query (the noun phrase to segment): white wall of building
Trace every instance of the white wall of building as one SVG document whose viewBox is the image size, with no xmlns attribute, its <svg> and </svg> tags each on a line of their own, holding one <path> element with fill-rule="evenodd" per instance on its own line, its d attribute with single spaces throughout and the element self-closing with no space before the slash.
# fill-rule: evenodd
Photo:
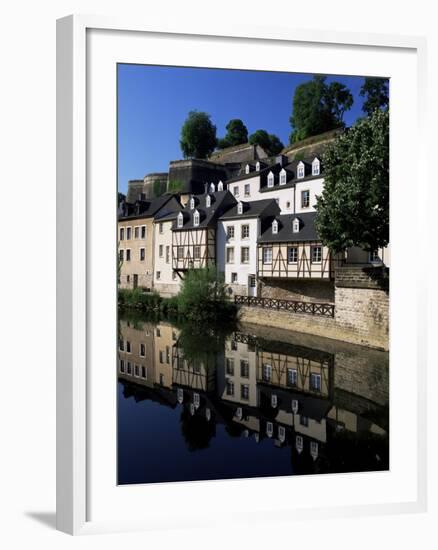
<svg viewBox="0 0 438 550">
<path fill-rule="evenodd" d="M 169 296 L 177 294 L 180 288 L 180 277 L 173 275 L 172 262 L 172 221 L 166 221 L 160 222 L 158 221 L 154 223 L 154 239 L 153 243 L 154 257 L 154 274 L 153 279 L 154 285 L 154 289 L 164 296 Z M 160 246 L 163 253 L 160 256 Z"/>
<path fill-rule="evenodd" d="M 233 294 L 248 294 L 248 284 L 250 275 L 257 276 L 257 239 L 259 232 L 259 218 L 247 218 L 221 221 L 218 222 L 217 240 L 216 243 L 217 249 L 218 267 L 220 271 L 224 272 L 226 284 L 232 289 Z M 242 247 L 249 248 L 249 263 L 241 263 L 241 251 Z M 234 248 L 234 263 L 226 263 L 227 252 L 226 248 Z M 245 224 L 249 227 L 249 238 L 242 238 L 242 228 Z M 228 227 L 234 226 L 234 238 L 227 239 Z M 237 283 L 232 283 L 232 273 L 237 273 Z"/>
<path fill-rule="evenodd" d="M 317 196 L 321 195 L 323 190 L 324 184 L 324 178 L 318 178 L 316 179 L 307 180 L 301 181 L 297 180 L 295 187 L 295 213 L 299 214 L 300 213 L 311 212 L 316 210 L 316 200 Z M 309 207 L 302 207 L 302 191 L 309 191 L 310 198 L 309 199 Z"/>
</svg>

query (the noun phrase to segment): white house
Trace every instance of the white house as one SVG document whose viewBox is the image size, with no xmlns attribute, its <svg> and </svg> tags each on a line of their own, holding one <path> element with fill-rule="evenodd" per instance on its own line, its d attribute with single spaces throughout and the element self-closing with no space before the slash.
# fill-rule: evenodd
<svg viewBox="0 0 438 550">
<path fill-rule="evenodd" d="M 161 295 L 166 297 L 175 295 L 180 291 L 181 279 L 172 267 L 172 226 L 178 213 L 175 212 L 166 216 L 159 218 L 154 221 L 154 236 L 153 240 L 154 262 L 153 288 Z"/>
<path fill-rule="evenodd" d="M 246 202 L 240 201 L 228 211 L 219 218 L 218 223 L 216 244 L 217 248 L 217 260 L 218 270 L 224 273 L 230 295 L 238 294 L 257 296 L 257 240 L 266 224 L 271 223 L 274 217 L 279 214 L 279 207 L 274 199 Z"/>
</svg>

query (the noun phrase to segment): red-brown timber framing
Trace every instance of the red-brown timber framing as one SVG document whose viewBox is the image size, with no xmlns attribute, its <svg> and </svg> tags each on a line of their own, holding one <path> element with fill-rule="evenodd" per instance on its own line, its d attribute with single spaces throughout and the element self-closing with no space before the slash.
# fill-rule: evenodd
<svg viewBox="0 0 438 550">
<path fill-rule="evenodd" d="M 184 271 L 194 268 L 203 268 L 215 265 L 216 259 L 215 228 L 201 228 L 199 229 L 192 229 L 172 232 L 172 263 L 174 271 Z M 199 247 L 199 257 L 195 255 L 195 247 Z"/>
<path fill-rule="evenodd" d="M 325 279 L 330 280 L 334 278 L 336 264 L 341 264 L 342 260 L 340 256 L 333 256 L 328 247 L 322 245 L 322 241 L 295 242 L 291 241 L 289 242 L 282 242 L 262 243 L 258 244 L 257 263 L 259 278 L 267 277 L 274 278 L 287 278 L 296 279 L 300 278 L 313 279 Z M 272 262 L 268 264 L 263 263 L 263 248 L 272 248 Z M 321 262 L 312 262 L 312 247 L 321 247 Z M 293 263 L 288 261 L 288 249 L 294 246 L 297 250 L 297 261 Z"/>
</svg>

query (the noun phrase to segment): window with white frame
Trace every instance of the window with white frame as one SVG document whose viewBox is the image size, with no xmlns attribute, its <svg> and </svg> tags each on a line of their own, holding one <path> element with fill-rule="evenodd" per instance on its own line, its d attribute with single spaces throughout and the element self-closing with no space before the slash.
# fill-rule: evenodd
<svg viewBox="0 0 438 550">
<path fill-rule="evenodd" d="M 312 163 L 312 174 L 313 176 L 320 175 L 320 162 L 318 158 L 315 158 Z"/>
<path fill-rule="evenodd" d="M 195 211 L 193 216 L 193 220 L 194 226 L 199 226 L 200 220 L 200 216 L 198 211 Z"/>
<path fill-rule="evenodd" d="M 178 246 L 177 249 L 177 259 L 179 260 L 184 259 L 184 247 L 182 246 Z"/>
<path fill-rule="evenodd" d="M 192 209 L 192 211 L 195 207 L 195 199 L 192 197 L 190 200 L 190 209 Z"/>
<path fill-rule="evenodd" d="M 272 247 L 266 247 L 264 248 L 263 249 L 263 264 L 272 264 Z"/>
<path fill-rule="evenodd" d="M 227 247 L 226 250 L 226 262 L 229 264 L 234 263 L 234 247 Z"/>
<path fill-rule="evenodd" d="M 163 223 L 159 223 L 159 233 L 162 234 L 163 234 L 164 230 L 164 225 Z"/>
<path fill-rule="evenodd" d="M 119 239 L 120 241 L 124 240 L 125 231 L 124 227 L 121 227 L 119 231 Z"/>
<path fill-rule="evenodd" d="M 194 246 L 194 258 L 195 260 L 199 260 L 201 257 L 201 247 L 199 245 L 195 245 L 197 246 Z"/>
<path fill-rule="evenodd" d="M 297 177 L 301 179 L 302 178 L 304 178 L 305 174 L 305 167 L 303 163 L 301 162 L 300 162 L 297 167 Z"/>
<path fill-rule="evenodd" d="M 298 247 L 296 246 L 291 246 L 287 248 L 288 262 L 289 264 L 293 264 L 297 263 L 298 259 Z"/>
<path fill-rule="evenodd" d="M 147 370 L 145 366 L 143 364 L 141 367 L 141 376 L 143 379 L 147 379 Z"/>
<path fill-rule="evenodd" d="M 146 351 L 145 345 L 144 343 L 140 343 L 139 348 L 139 354 L 141 357 L 145 357 L 145 349 Z"/>
<path fill-rule="evenodd" d="M 206 206 L 208 209 L 211 205 L 211 199 L 210 195 L 207 195 L 206 200 Z"/>
<path fill-rule="evenodd" d="M 274 174 L 270 171 L 267 178 L 267 185 L 270 189 L 271 188 L 274 186 Z"/>
<path fill-rule="evenodd" d="M 245 359 L 241 359 L 240 362 L 240 376 L 244 378 L 249 378 L 249 361 Z"/>
<path fill-rule="evenodd" d="M 145 239 L 146 237 L 146 227 L 144 224 L 142 227 L 141 225 L 140 237 L 141 239 Z"/>
<path fill-rule="evenodd" d="M 320 263 L 322 260 L 322 247 L 320 246 L 312 246 L 311 249 L 311 259 L 312 263 Z"/>
<path fill-rule="evenodd" d="M 243 212 L 243 204 L 240 202 L 239 201 L 237 208 L 238 214 L 242 214 Z"/>
<path fill-rule="evenodd" d="M 177 226 L 178 228 L 182 228 L 183 226 L 183 214 L 181 212 L 178 214 L 177 221 Z"/>
<path fill-rule="evenodd" d="M 227 357 L 226 360 L 226 374 L 230 376 L 234 376 L 234 358 Z"/>
<path fill-rule="evenodd" d="M 233 284 L 237 284 L 238 280 L 238 274 L 234 272 L 232 272 L 231 275 L 231 283 Z"/>
<path fill-rule="evenodd" d="M 241 247 L 241 262 L 242 264 L 246 264 L 249 263 L 250 255 L 249 251 L 249 247 Z"/>
<path fill-rule="evenodd" d="M 223 191 L 223 182 L 221 181 L 219 181 L 218 186 L 218 191 Z"/>
<path fill-rule="evenodd" d="M 139 226 L 136 226 L 134 229 L 134 239 L 138 239 L 139 237 Z"/>
<path fill-rule="evenodd" d="M 248 163 L 245 168 L 245 173 L 248 174 L 250 173 L 250 166 Z"/>
<path fill-rule="evenodd" d="M 130 362 L 128 361 L 126 364 L 127 370 L 127 374 L 131 375 L 132 373 L 132 367 Z"/>
<path fill-rule="evenodd" d="M 126 239 L 129 240 L 131 239 L 131 231 L 132 233 L 131 227 L 127 227 L 126 230 Z"/>
<path fill-rule="evenodd" d="M 280 185 L 285 185 L 286 183 L 286 172 L 283 168 L 280 172 L 280 182 L 279 180 Z"/>
<path fill-rule="evenodd" d="M 300 230 L 300 222 L 298 218 L 295 218 L 293 221 L 293 231 L 294 233 L 298 233 Z"/>
<path fill-rule="evenodd" d="M 166 246 L 166 263 L 169 263 L 170 261 L 170 246 Z"/>
<path fill-rule="evenodd" d="M 125 364 L 124 360 L 121 359 L 120 362 L 120 372 L 123 373 L 125 372 Z"/>
<path fill-rule="evenodd" d="M 233 239 L 234 237 L 234 226 L 227 226 L 227 239 Z"/>
<path fill-rule="evenodd" d="M 249 227 L 249 225 L 247 224 L 241 226 L 241 238 L 244 239 L 248 239 L 250 234 Z"/>
<path fill-rule="evenodd" d="M 262 366 L 262 377 L 263 381 L 268 382 L 270 382 L 272 379 L 272 366 L 269 364 L 264 363 Z"/>
<path fill-rule="evenodd" d="M 239 195 L 239 187 L 237 186 L 236 185 L 233 189 L 233 193 L 235 197 L 238 197 Z"/>
<path fill-rule="evenodd" d="M 131 353 L 131 343 L 130 341 L 126 341 L 126 351 L 127 353 Z"/>
<path fill-rule="evenodd" d="M 276 220 L 274 220 L 272 224 L 272 233 L 274 234 L 278 234 L 278 221 Z"/>
<path fill-rule="evenodd" d="M 301 193 L 301 207 L 304 208 L 308 208 L 310 205 L 310 191 L 308 190 L 303 190 Z"/>
<path fill-rule="evenodd" d="M 241 399 L 244 400 L 249 400 L 249 385 L 247 384 L 241 384 Z"/>
<path fill-rule="evenodd" d="M 215 185 L 216 184 L 212 183 L 210 185 L 210 192 L 213 193 L 214 193 L 216 189 L 215 190 Z"/>
<path fill-rule="evenodd" d="M 260 171 L 260 163 L 261 162 L 257 161 L 256 166 L 256 171 Z"/>
<path fill-rule="evenodd" d="M 119 251 L 119 261 L 123 262 L 124 260 L 124 251 L 125 250 L 121 249 Z"/>
<path fill-rule="evenodd" d="M 145 248 L 141 248 L 139 249 L 140 257 L 140 261 L 144 261 L 145 259 Z"/>
<path fill-rule="evenodd" d="M 296 369 L 288 368 L 287 371 L 287 384 L 290 386 L 296 386 L 297 384 L 298 378 L 297 371 Z"/>
<path fill-rule="evenodd" d="M 126 249 L 126 260 L 128 263 L 131 259 L 131 251 L 130 249 Z"/>
<path fill-rule="evenodd" d="M 310 388 L 312 391 L 319 392 L 321 391 L 321 374 L 313 373 L 311 373 L 310 378 Z"/>
<path fill-rule="evenodd" d="M 248 197 L 249 195 L 250 197 L 250 184 L 245 184 L 244 187 L 244 196 Z"/>
<path fill-rule="evenodd" d="M 124 351 L 124 343 L 123 339 L 119 339 L 119 349 L 120 351 Z"/>
<path fill-rule="evenodd" d="M 230 396 L 233 396 L 234 394 L 234 382 L 230 380 L 227 380 L 226 385 L 226 394 Z"/>
<path fill-rule="evenodd" d="M 164 247 L 161 243 L 159 246 L 159 257 L 161 258 L 163 257 L 163 253 Z"/>
</svg>

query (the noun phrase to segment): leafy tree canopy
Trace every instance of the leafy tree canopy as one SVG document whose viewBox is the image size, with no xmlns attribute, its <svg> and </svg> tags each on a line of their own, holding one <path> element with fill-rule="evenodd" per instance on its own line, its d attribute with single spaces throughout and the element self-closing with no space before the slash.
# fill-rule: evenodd
<svg viewBox="0 0 438 550">
<path fill-rule="evenodd" d="M 283 144 L 277 136 L 273 134 L 269 134 L 266 130 L 260 129 L 249 136 L 249 143 L 253 145 L 258 145 L 264 149 L 268 156 L 272 156 L 278 154 L 284 148 Z"/>
<path fill-rule="evenodd" d="M 333 145 L 327 150 L 324 156 L 325 183 L 323 192 L 317 200 L 317 209 L 316 226 L 324 244 L 336 253 L 352 246 L 358 246 L 369 251 L 388 245 L 389 239 L 389 116 L 387 111 L 376 110 L 371 116 L 360 120 L 344 134 L 337 138 Z"/>
<path fill-rule="evenodd" d="M 340 127 L 344 127 L 343 117 L 344 113 L 351 108 L 353 101 L 353 96 L 347 87 L 343 84 L 335 81 L 329 84 L 326 83 L 326 76 L 315 75 L 312 80 L 301 84 L 296 88 L 293 100 L 293 110 L 290 120 L 293 130 L 290 136 L 290 143 L 294 143 L 312 136 Z"/>
<path fill-rule="evenodd" d="M 389 80 L 382 78 L 366 77 L 360 91 L 360 95 L 365 98 L 362 108 L 363 112 L 370 116 L 376 109 L 387 108 L 389 104 Z"/>
<path fill-rule="evenodd" d="M 185 158 L 196 158 L 203 159 L 210 155 L 215 148 L 217 143 L 216 132 L 216 127 L 211 121 L 210 115 L 204 112 L 190 111 L 187 118 L 184 123 L 181 130 L 180 145 L 182 152 Z"/>
<path fill-rule="evenodd" d="M 233 119 L 229 121 L 226 127 L 227 132 L 225 136 L 218 141 L 218 147 L 221 149 L 228 147 L 248 143 L 248 131 L 242 120 L 238 119 Z"/>
</svg>

